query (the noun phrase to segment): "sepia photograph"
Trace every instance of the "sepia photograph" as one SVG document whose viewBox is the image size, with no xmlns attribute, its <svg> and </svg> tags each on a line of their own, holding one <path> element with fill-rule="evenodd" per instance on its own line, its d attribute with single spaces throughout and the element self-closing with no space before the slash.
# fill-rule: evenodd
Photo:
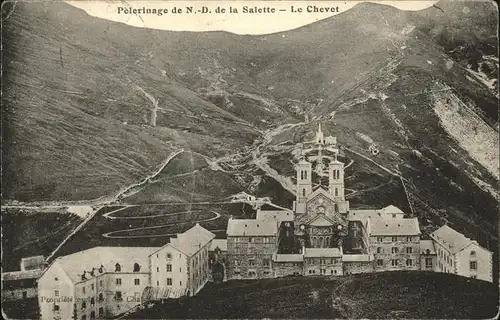
<svg viewBox="0 0 500 320">
<path fill-rule="evenodd" d="M 498 4 L 490 0 L 390 1 L 239 1 L 155 0 L 5 1 L 1 7 L 1 297 L 3 318 L 53 320 L 128 319 L 492 319 L 499 317 L 499 91 Z"/>
</svg>

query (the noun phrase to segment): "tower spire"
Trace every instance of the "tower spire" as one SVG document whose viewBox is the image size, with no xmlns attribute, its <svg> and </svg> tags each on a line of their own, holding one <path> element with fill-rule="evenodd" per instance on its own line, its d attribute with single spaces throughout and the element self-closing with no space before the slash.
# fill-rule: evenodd
<svg viewBox="0 0 500 320">
<path fill-rule="evenodd" d="M 321 121 L 318 125 L 318 132 L 321 133 L 322 132 L 321 127 Z"/>
</svg>

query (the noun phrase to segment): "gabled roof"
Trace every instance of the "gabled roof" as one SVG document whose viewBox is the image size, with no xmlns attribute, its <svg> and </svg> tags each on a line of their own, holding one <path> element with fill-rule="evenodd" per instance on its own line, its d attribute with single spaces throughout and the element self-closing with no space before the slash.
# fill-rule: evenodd
<svg viewBox="0 0 500 320">
<path fill-rule="evenodd" d="M 257 210 L 256 219 L 256 220 L 271 221 L 276 221 L 280 222 L 287 221 L 294 221 L 294 214 L 292 211 L 278 210 Z"/>
<path fill-rule="evenodd" d="M 264 221 L 251 219 L 229 219 L 227 229 L 227 235 L 230 236 L 276 236 L 278 231 L 277 222 L 273 220 L 268 221 Z"/>
<path fill-rule="evenodd" d="M 335 201 L 333 197 L 327 190 L 322 187 L 324 186 L 320 186 L 313 192 L 308 196 L 306 201 L 309 202 L 315 198 L 320 195 L 322 195 L 329 199 L 333 201 Z"/>
<path fill-rule="evenodd" d="M 139 264 L 141 273 L 149 273 L 149 255 L 158 249 L 158 247 L 95 247 L 90 249 L 85 250 L 57 258 L 47 270 L 57 264 L 66 273 L 73 283 L 81 282 L 81 275 L 85 272 L 87 280 L 91 277 L 90 273 L 94 267 L 94 273 L 99 273 L 99 268 L 103 265 L 102 272 L 114 272 L 117 262 L 121 267 L 121 272 L 127 272 L 132 273 L 134 268 L 135 263 Z"/>
<path fill-rule="evenodd" d="M 197 223 L 197 224 L 188 230 L 183 233 L 177 234 L 177 238 L 171 238 L 169 245 L 180 251 L 188 256 L 192 256 L 213 239 L 215 238 L 215 234 L 214 234 L 201 226 Z"/>
<path fill-rule="evenodd" d="M 398 208 L 393 205 L 390 205 L 380 210 L 382 214 L 404 214 L 404 212 Z"/>
<path fill-rule="evenodd" d="M 316 226 L 331 226 L 335 224 L 335 222 L 329 218 L 322 214 L 318 214 L 318 215 L 314 217 L 314 218 L 307 222 L 306 223 L 307 225 Z"/>
<path fill-rule="evenodd" d="M 217 247 L 218 248 L 222 251 L 227 251 L 227 239 L 213 239 L 211 244 L 210 251 L 214 251 Z"/>
<path fill-rule="evenodd" d="M 420 243 L 420 250 L 421 254 L 426 254 L 432 255 L 436 254 L 436 253 L 433 240 L 421 240 Z"/>
<path fill-rule="evenodd" d="M 470 244 L 473 243 L 477 244 L 477 242 L 465 236 L 447 225 L 445 225 L 440 228 L 432 233 L 430 234 L 431 238 L 447 248 L 453 253 L 459 252 Z"/>
<path fill-rule="evenodd" d="M 375 236 L 409 236 L 420 235 L 420 230 L 418 220 L 417 218 L 395 219 L 391 219 L 388 218 L 384 219 L 369 219 L 370 228 L 369 226 L 370 235 Z"/>
<path fill-rule="evenodd" d="M 311 258 L 332 257 L 341 257 L 342 255 L 339 249 L 337 248 L 305 248 L 304 257 Z"/>
</svg>

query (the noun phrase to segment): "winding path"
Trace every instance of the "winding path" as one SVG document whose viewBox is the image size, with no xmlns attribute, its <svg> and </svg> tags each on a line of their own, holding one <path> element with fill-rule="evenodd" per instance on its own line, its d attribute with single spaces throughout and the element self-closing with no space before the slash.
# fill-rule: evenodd
<svg viewBox="0 0 500 320">
<path fill-rule="evenodd" d="M 165 227 L 186 224 L 198 223 L 203 222 L 207 222 L 215 220 L 221 217 L 220 213 L 213 211 L 211 211 L 215 216 L 211 218 L 191 221 L 185 222 L 178 222 L 161 225 L 154 226 L 148 227 L 144 227 L 118 230 L 102 234 L 102 236 L 106 238 L 117 239 L 141 238 L 157 237 L 164 236 L 170 236 L 173 234 L 168 234 L 136 235 L 122 235 L 124 236 L 117 235 L 113 235 L 121 232 L 130 232 L 142 230 L 146 230 L 157 229 Z M 172 235 L 176 235 L 176 233 Z"/>
</svg>

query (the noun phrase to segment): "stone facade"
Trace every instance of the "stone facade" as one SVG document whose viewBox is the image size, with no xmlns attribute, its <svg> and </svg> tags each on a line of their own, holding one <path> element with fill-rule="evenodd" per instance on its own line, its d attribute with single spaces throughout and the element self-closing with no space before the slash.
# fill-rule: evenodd
<svg viewBox="0 0 500 320">
<path fill-rule="evenodd" d="M 272 277 L 272 260 L 273 254 L 277 251 L 276 236 L 253 236 L 249 237 L 243 236 L 236 236 L 238 237 L 228 236 L 227 241 L 228 251 L 227 256 L 228 260 L 227 267 L 227 275 L 228 279 L 246 279 L 267 278 Z"/>
<path fill-rule="evenodd" d="M 375 271 L 401 270 L 420 270 L 420 239 L 418 235 L 415 236 L 374 236 L 370 237 L 370 252 L 373 253 L 375 261 Z"/>
</svg>

